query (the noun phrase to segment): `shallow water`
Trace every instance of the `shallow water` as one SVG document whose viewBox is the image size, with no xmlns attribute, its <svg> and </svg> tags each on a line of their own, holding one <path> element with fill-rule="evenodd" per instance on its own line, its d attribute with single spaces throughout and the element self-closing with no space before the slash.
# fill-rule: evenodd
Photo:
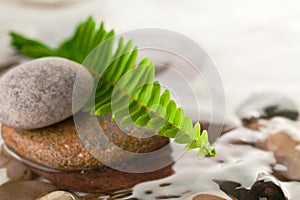
<svg viewBox="0 0 300 200">
<path fill-rule="evenodd" d="M 250 188 L 252 184 L 256 181 L 258 174 L 262 173 L 269 174 L 273 174 L 273 168 L 284 168 L 284 166 L 277 165 L 272 152 L 268 152 L 243 143 L 237 143 L 236 140 L 252 143 L 259 141 L 265 137 L 255 132 L 245 128 L 240 127 L 223 135 L 219 139 L 215 145 L 218 153 L 216 157 L 212 158 L 198 158 L 195 151 L 186 152 L 183 156 L 177 159 L 173 167 L 175 172 L 172 176 L 159 180 L 141 183 L 137 185 L 132 189 L 117 192 L 109 194 L 85 194 L 77 193 L 83 200 L 102 199 L 143 199 L 147 200 L 154 199 L 187 199 L 195 194 L 203 192 L 208 193 L 217 193 L 226 195 L 219 188 L 218 184 L 214 180 L 234 181 L 240 183 L 245 188 Z M 278 181 L 282 188 L 287 194 L 289 200 L 297 199 L 300 194 L 300 182 L 292 181 L 284 182 Z M 176 156 L 181 147 L 173 143 L 172 146 Z M 1 175 L 1 183 L 6 182 L 5 169 Z"/>
<path fill-rule="evenodd" d="M 269 152 L 258 149 L 249 145 L 242 145 L 232 144 L 231 141 L 238 139 L 245 141 L 252 141 L 257 139 L 252 131 L 244 128 L 239 128 L 228 133 L 220 138 L 216 145 L 218 155 L 214 158 L 196 158 L 196 152 L 188 152 L 176 162 L 174 166 L 175 174 L 167 178 L 161 180 L 148 182 L 140 184 L 134 187 L 132 196 L 141 199 L 167 199 L 168 195 L 172 199 L 185 199 L 194 194 L 207 191 L 221 191 L 218 186 L 213 180 L 226 180 L 241 183 L 243 187 L 248 188 L 255 182 L 258 175 L 260 173 L 272 174 L 272 168 L 275 164 L 275 159 L 272 152 Z M 289 199 L 297 199 L 300 194 L 300 182 L 279 182 L 283 189 L 287 192 Z"/>
</svg>

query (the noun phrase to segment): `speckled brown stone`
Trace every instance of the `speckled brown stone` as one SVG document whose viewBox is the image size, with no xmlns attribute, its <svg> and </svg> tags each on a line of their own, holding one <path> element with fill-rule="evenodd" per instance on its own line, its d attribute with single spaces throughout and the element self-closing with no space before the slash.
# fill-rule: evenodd
<svg viewBox="0 0 300 200">
<path fill-rule="evenodd" d="M 78 136 L 74 125 L 73 118 L 70 118 L 62 122 L 45 128 L 33 130 L 24 130 L 14 129 L 5 125 L 2 126 L 2 137 L 6 145 L 18 155 L 38 164 L 51 168 L 61 170 L 84 170 L 95 169 L 103 166 L 103 164 L 91 155 L 82 144 L 82 142 Z M 128 135 L 119 129 L 119 128 L 115 123 L 110 120 L 110 116 L 105 116 L 105 118 L 99 120 L 99 124 L 105 132 L 107 137 L 117 146 L 127 151 L 143 153 L 153 151 L 159 149 L 169 143 L 169 139 L 164 137 L 154 136 L 147 138 L 139 138 Z M 98 153 L 110 157 L 116 162 L 124 158 L 114 157 L 111 152 L 111 148 Z M 144 134 L 148 132 L 145 129 L 135 128 L 136 132 L 140 131 Z M 100 146 L 106 144 L 96 144 Z"/>
<path fill-rule="evenodd" d="M 36 174 L 40 175 L 49 180 L 60 187 L 60 188 L 74 191 L 95 193 L 96 192 L 111 192 L 119 190 L 126 189 L 130 188 L 139 183 L 164 178 L 173 174 L 172 165 L 163 168 L 155 171 L 144 173 L 131 173 L 123 172 L 104 166 L 100 169 L 83 171 L 69 171 L 51 172 L 43 170 L 38 169 L 33 167 L 31 168 Z"/>
<path fill-rule="evenodd" d="M 162 155 L 150 157 L 146 162 L 142 159 L 140 164 L 147 165 L 163 163 L 167 160 L 170 164 L 154 171 L 147 172 L 141 173 L 132 173 L 119 171 L 106 166 L 101 166 L 96 169 L 88 170 L 57 170 L 40 165 L 37 164 L 31 161 L 19 156 L 13 152 L 4 145 L 5 153 L 17 159 L 22 162 L 27 166 L 34 172 L 39 175 L 49 180 L 58 186 L 63 189 L 81 192 L 102 193 L 110 193 L 112 192 L 130 188 L 137 184 L 142 182 L 154 180 L 164 178 L 173 174 L 174 172 L 172 168 L 173 164 L 171 154 L 171 150 L 170 146 L 165 147 L 167 149 Z M 139 160 L 134 159 L 135 163 L 138 164 Z M 132 163 L 132 159 L 127 161 Z"/>
</svg>

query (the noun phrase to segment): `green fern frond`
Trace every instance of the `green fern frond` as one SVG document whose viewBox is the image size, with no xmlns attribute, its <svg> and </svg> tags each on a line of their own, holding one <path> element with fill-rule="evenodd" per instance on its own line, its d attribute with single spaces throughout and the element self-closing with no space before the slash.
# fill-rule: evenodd
<svg viewBox="0 0 300 200">
<path fill-rule="evenodd" d="M 183 109 L 176 106 L 176 103 L 170 99 L 170 94 L 168 90 L 162 91 L 160 84 L 154 81 L 155 68 L 154 63 L 149 62 L 147 58 L 143 59 L 136 65 L 138 52 L 137 47 L 133 47 L 133 41 L 125 42 L 122 37 L 118 42 L 116 50 L 114 50 L 114 32 L 105 30 L 103 22 L 97 29 L 95 21 L 91 18 L 89 18 L 78 26 L 73 36 L 64 42 L 56 48 L 51 48 L 41 42 L 27 38 L 17 33 L 11 33 L 12 45 L 24 55 L 35 58 L 47 56 L 55 56 L 64 57 L 81 63 L 88 68 L 94 77 L 95 81 L 95 94 L 84 107 L 83 111 L 88 112 L 92 115 L 102 115 L 112 113 L 113 119 L 118 121 L 123 125 L 134 124 L 138 126 L 143 126 L 156 131 L 158 135 L 173 138 L 175 142 L 186 145 L 184 150 L 199 149 L 198 156 L 213 156 L 216 154 L 215 149 L 210 147 L 208 139 L 207 131 L 201 132 L 200 124 L 193 125 L 191 118 L 184 115 Z"/>
<path fill-rule="evenodd" d="M 39 41 L 24 36 L 20 34 L 15 32 L 11 32 L 10 35 L 12 40 L 11 44 L 21 53 L 26 56 L 33 58 L 38 58 L 48 56 L 55 56 L 67 58 L 73 60 L 77 62 L 82 63 L 87 56 L 95 47 L 109 38 L 114 37 L 114 31 L 109 31 L 105 30 L 103 22 L 98 29 L 94 20 L 90 16 L 86 21 L 82 22 L 77 28 L 73 36 L 66 40 L 62 43 L 56 48 L 52 48 L 45 44 Z"/>
</svg>

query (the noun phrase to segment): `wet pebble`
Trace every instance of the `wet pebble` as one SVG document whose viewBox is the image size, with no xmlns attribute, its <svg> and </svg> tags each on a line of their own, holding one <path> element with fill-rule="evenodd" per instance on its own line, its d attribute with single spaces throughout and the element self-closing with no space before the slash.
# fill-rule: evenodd
<svg viewBox="0 0 300 200">
<path fill-rule="evenodd" d="M 300 138 L 300 121 L 294 121 L 281 117 L 275 117 L 271 119 L 258 119 L 245 126 L 254 131 L 255 135 L 253 135 L 254 141 L 250 142 L 246 142 L 243 144 L 248 144 L 264 150 L 272 152 L 276 161 L 273 167 L 273 170 L 277 177 L 283 180 L 295 180 L 300 181 L 300 158 Z M 233 142 L 242 144 L 243 141 L 238 140 Z"/>
<path fill-rule="evenodd" d="M 285 117 L 290 119 L 295 120 L 298 118 L 299 114 L 298 108 L 294 102 L 292 100 L 282 94 L 267 92 L 265 93 L 261 93 L 253 95 L 246 100 L 243 104 L 238 107 L 237 112 L 237 113 L 240 118 L 245 120 L 262 118 L 271 118 L 277 116 Z"/>
<path fill-rule="evenodd" d="M 9 178 L 8 180 L 6 169 L 2 168 L 0 170 L 0 185 L 1 185 L 9 181 Z"/>
<path fill-rule="evenodd" d="M 52 192 L 42 197 L 37 199 L 38 200 L 78 200 L 77 196 L 69 192 L 63 191 L 55 191 L 53 192 Z"/>
<path fill-rule="evenodd" d="M 225 199 L 214 195 L 206 194 L 200 194 L 195 196 L 194 196 L 192 200 L 227 200 Z"/>
<path fill-rule="evenodd" d="M 4 151 L 0 149 L 0 168 L 2 168 L 6 166 L 9 162 L 11 160 L 2 152 Z"/>
<path fill-rule="evenodd" d="M 234 199 L 221 192 L 214 191 L 212 192 L 203 192 L 196 194 L 186 200 L 232 200 Z"/>
<path fill-rule="evenodd" d="M 90 73 L 79 64 L 66 59 L 53 57 L 46 57 L 24 63 L 6 73 L 0 80 L 0 103 L 1 107 L 0 112 L 0 121 L 5 124 L 15 128 L 28 129 L 32 129 L 44 127 L 66 119 L 72 115 L 72 95 L 76 96 L 76 106 L 74 111 L 79 111 L 84 105 L 88 99 L 93 89 L 93 79 Z M 76 79 L 76 94 L 73 94 L 73 87 Z M 80 77 L 77 73 L 80 68 Z M 79 76 L 81 80 L 77 80 Z"/>
<path fill-rule="evenodd" d="M 287 198 L 285 197 L 283 192 L 281 188 L 272 182 L 256 181 L 251 188 L 250 192 L 248 194 L 244 194 L 241 199 L 242 200 L 259 200 L 263 199 L 272 200 L 287 200 Z"/>
<path fill-rule="evenodd" d="M 31 170 L 22 163 L 14 158 L 13 158 L 5 152 L 5 151 L 1 146 L 0 153 L 0 168 L 5 170 L 6 172 L 6 177 L 7 177 L 9 181 L 23 181 L 30 180 L 33 178 L 33 174 Z"/>
<path fill-rule="evenodd" d="M 279 183 L 276 178 L 270 175 L 268 175 L 264 173 L 260 173 L 258 176 L 257 181 L 252 185 L 250 189 L 242 187 L 243 186 L 239 183 L 231 181 L 221 180 L 215 180 L 215 181 L 219 186 L 222 191 L 236 199 L 243 200 L 260 200 L 264 199 L 269 200 L 287 200 L 286 194 L 285 193 L 279 184 Z"/>
<path fill-rule="evenodd" d="M 14 159 L 12 159 L 6 166 L 7 172 L 7 176 L 10 180 L 11 181 L 20 181 L 31 180 L 33 176 L 32 171 L 23 164 L 20 162 Z"/>
<path fill-rule="evenodd" d="M 256 144 L 259 148 L 269 151 L 273 152 L 277 163 L 281 165 L 283 167 L 278 167 L 279 165 L 273 169 L 277 172 L 276 173 L 282 176 L 286 179 L 291 180 L 295 180 L 300 181 L 300 152 L 298 148 L 299 144 L 300 146 L 300 141 L 295 141 L 290 135 L 285 132 L 278 132 L 280 133 L 270 135 L 267 139 L 260 143 Z M 300 130 L 299 133 L 300 135 Z"/>
<path fill-rule="evenodd" d="M 255 131 L 253 137 L 257 137 L 256 141 L 252 142 L 251 145 L 264 150 L 268 151 L 273 152 L 276 162 L 273 168 L 275 173 L 280 179 L 285 180 L 295 180 L 300 181 L 300 159 L 298 159 L 300 156 L 300 121 L 293 121 L 285 118 L 279 117 L 275 117 L 271 119 L 257 119 L 254 123 L 254 121 L 246 127 Z"/>
<path fill-rule="evenodd" d="M 38 198 L 50 192 L 57 190 L 58 188 L 52 184 L 38 181 L 21 181 L 19 182 L 9 182 L 4 184 L 0 186 L 0 194 L 1 200 L 33 200 Z"/>
</svg>

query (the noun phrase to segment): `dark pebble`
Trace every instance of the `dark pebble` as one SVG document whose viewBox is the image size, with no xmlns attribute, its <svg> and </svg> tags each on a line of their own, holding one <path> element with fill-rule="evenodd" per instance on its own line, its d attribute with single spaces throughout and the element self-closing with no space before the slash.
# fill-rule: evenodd
<svg viewBox="0 0 300 200">
<path fill-rule="evenodd" d="M 298 118 L 299 114 L 298 108 L 294 102 L 287 97 L 281 94 L 275 93 L 260 93 L 254 95 L 249 98 L 241 105 L 238 107 L 237 112 L 238 116 L 242 119 L 247 120 L 255 118 L 262 118 L 266 119 L 271 118 L 277 116 L 285 117 L 290 119 L 295 120 Z"/>
</svg>

